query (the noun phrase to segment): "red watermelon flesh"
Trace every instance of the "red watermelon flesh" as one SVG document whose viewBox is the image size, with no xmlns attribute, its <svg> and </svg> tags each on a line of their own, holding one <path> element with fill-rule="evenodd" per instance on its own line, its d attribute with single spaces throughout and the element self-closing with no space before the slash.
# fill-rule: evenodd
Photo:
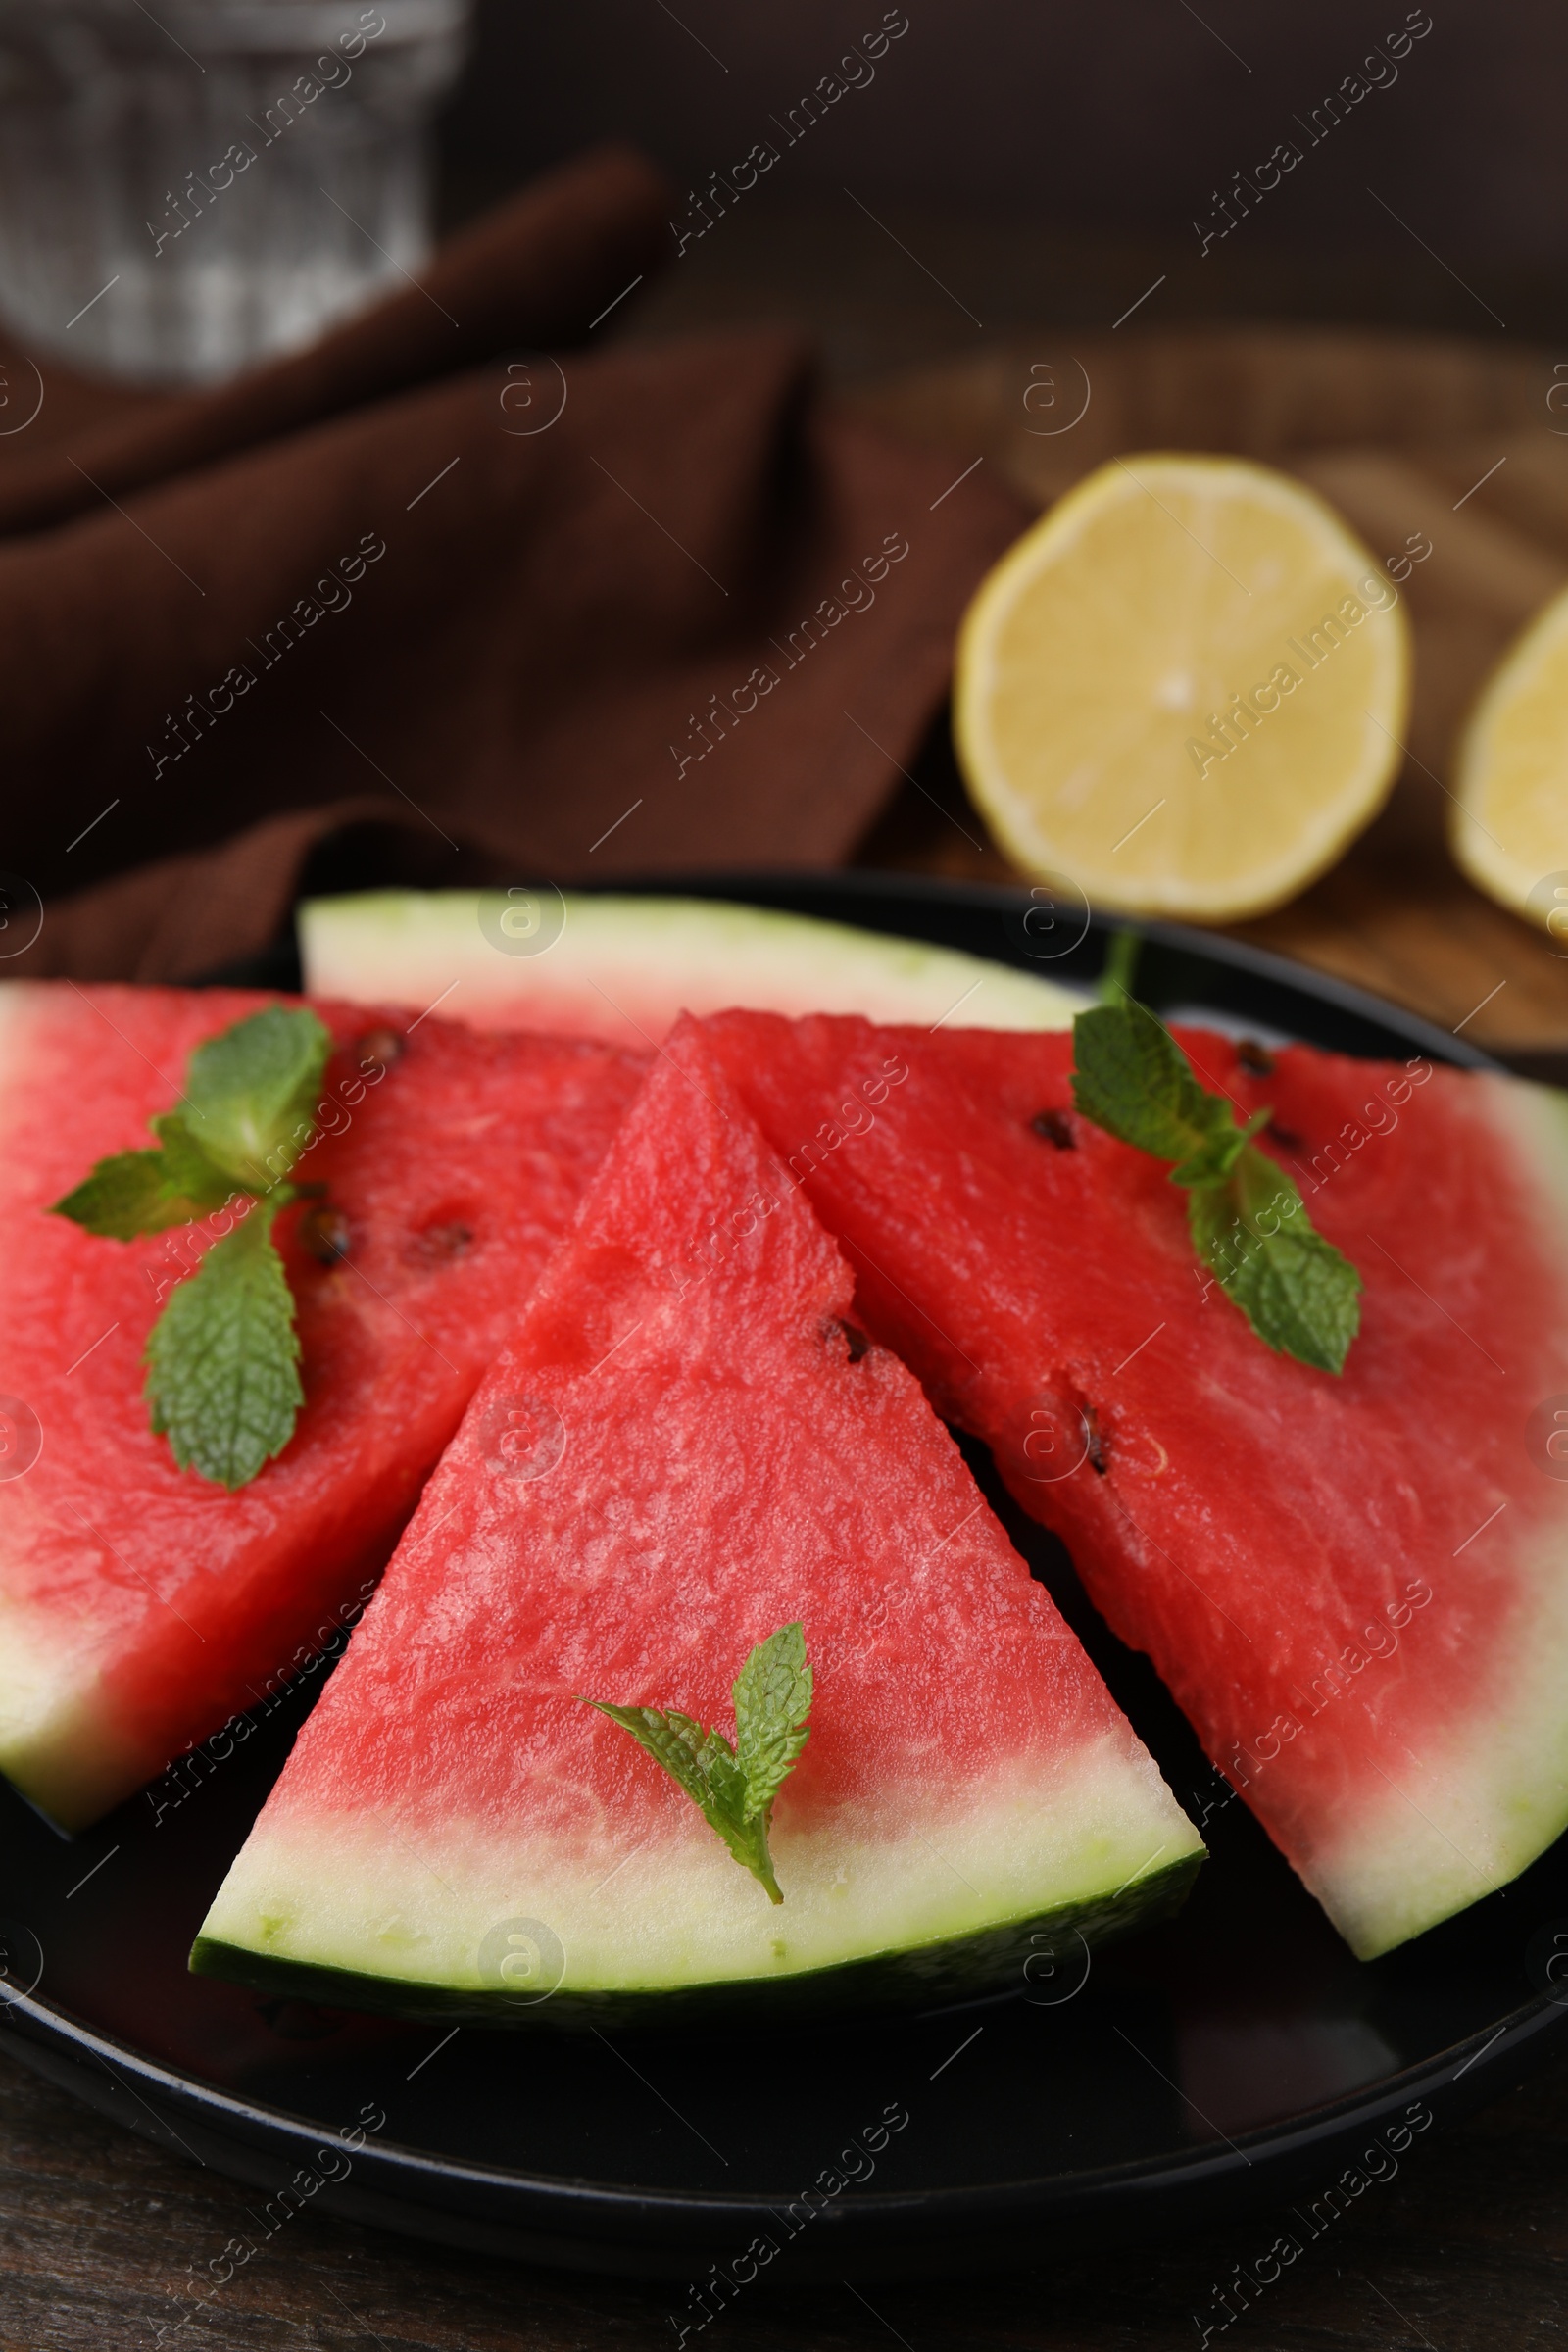
<svg viewBox="0 0 1568 2352">
<path fill-rule="evenodd" d="M 1274 1116 L 1259 1146 L 1295 1170 L 1314 1225 L 1355 1263 L 1365 1284 L 1361 1331 L 1338 1379 L 1269 1350 L 1194 1258 L 1183 1198 L 1158 1163 L 1081 1120 L 1070 1107 L 1071 1038 L 878 1031 L 858 1020 L 730 1014 L 707 1024 L 709 1040 L 858 1267 L 859 1313 L 919 1374 L 942 1412 L 986 1439 L 1019 1502 L 1066 1540 L 1094 1599 L 1122 1638 L 1150 1654 L 1218 1764 L 1362 1956 L 1391 1947 L 1513 1877 L 1568 1826 L 1568 1485 L 1544 1446 L 1568 1418 L 1568 1115 L 1559 1097 L 1501 1077 L 1285 1050 L 1265 1068 L 1211 1033 L 1181 1033 L 1204 1085 Z M 893 1088 L 879 1076 L 891 1054 L 910 1073 Z"/>
<path fill-rule="evenodd" d="M 170 1758 L 275 1687 L 320 1643 L 323 1614 L 370 1587 L 426 1476 L 577 1203 L 641 1076 L 639 1057 L 576 1041 L 484 1037 L 428 1018 L 415 1026 L 381 1081 L 366 1085 L 351 1054 L 336 1054 L 323 1083 L 323 1136 L 300 1164 L 301 1179 L 326 1180 L 352 1239 L 346 1261 L 329 1269 L 300 1248 L 294 1210 L 277 1227 L 298 1303 L 307 1402 L 287 1449 L 234 1494 L 175 1467 L 167 1442 L 150 1431 L 141 1353 L 166 1284 L 195 1261 L 178 1255 L 187 1230 L 120 1244 L 47 1212 L 104 1154 L 149 1145 L 148 1117 L 174 1105 L 192 1048 L 275 999 L 249 993 L 10 983 L 0 993 L 0 1093 L 6 1135 L 0 1192 L 7 1268 L 0 1502 L 0 1770 L 60 1824 L 79 1828 L 158 1772 Z M 366 1008 L 318 1007 L 340 1042 L 368 1031 Z"/>
<path fill-rule="evenodd" d="M 1012 1550 L 907 1370 L 844 1326 L 854 1276 L 717 1073 L 691 1045 L 683 1068 L 660 1058 L 565 1242 L 430 1484 L 382 1584 L 213 1906 L 193 1960 L 196 1967 L 344 2002 L 548 2023 L 662 2010 L 683 1995 L 805 1980 L 888 1993 L 1018 1974 L 1042 1918 L 1101 1931 L 1173 1898 L 1201 1853 L 1195 1834 L 1054 1606 Z M 582 1696 L 675 1707 L 730 1731 L 732 1682 L 752 1645 L 799 1619 L 816 1679 L 809 1740 L 777 1800 L 770 1844 L 784 1902 L 776 1909 L 659 1765 Z"/>
</svg>

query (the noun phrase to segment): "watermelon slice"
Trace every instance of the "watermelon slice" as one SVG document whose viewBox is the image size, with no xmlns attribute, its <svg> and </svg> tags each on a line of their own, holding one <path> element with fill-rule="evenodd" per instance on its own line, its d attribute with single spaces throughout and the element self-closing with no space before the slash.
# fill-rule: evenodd
<svg viewBox="0 0 1568 2352">
<path fill-rule="evenodd" d="M 90 1235 L 47 1209 L 107 1152 L 147 1146 L 149 1117 L 175 1104 L 191 1049 L 271 1000 L 252 994 L 8 983 L 0 991 L 0 1093 L 7 1146 L 0 1171 L 0 1229 L 7 1251 L 5 1398 L 0 1404 L 0 1770 L 61 1826 L 80 1828 L 294 1670 L 320 1641 L 322 1617 L 372 1580 L 597 1164 L 641 1076 L 637 1058 L 581 1042 L 483 1038 L 433 1019 L 416 1025 L 374 1084 L 342 1054 L 328 1068 L 320 1123 L 329 1131 L 301 1163 L 301 1177 L 326 1180 L 349 1232 L 347 1259 L 328 1267 L 300 1248 L 297 1209 L 278 1225 L 298 1304 L 307 1403 L 286 1451 L 233 1494 L 175 1468 L 168 1444 L 149 1430 L 141 1354 L 165 1288 L 194 1265 L 186 1228 L 123 1244 Z M 340 1042 L 367 1030 L 364 1011 L 319 1007 Z"/>
<path fill-rule="evenodd" d="M 193 1967 L 339 2003 L 526 2024 L 669 2013 L 681 1996 L 772 1987 L 930 1997 L 1015 1975 L 1042 1926 L 1102 1934 L 1175 1900 L 1201 1855 L 1198 1838 L 1044 1590 L 1031 1582 L 905 1366 L 846 1324 L 853 1274 L 695 1042 L 681 1069 L 661 1058 L 510 1347 L 483 1387 L 205 1923 Z M 784 1901 L 776 1908 L 659 1764 L 582 1697 L 678 1708 L 728 1731 L 731 1684 L 752 1645 L 798 1619 L 816 1680 L 808 1742 L 778 1796 L 770 1848 Z"/>
<path fill-rule="evenodd" d="M 683 1008 L 701 1014 L 740 1004 L 783 1012 L 857 1012 L 886 1022 L 953 1022 L 1006 1030 L 1066 1027 L 1082 1001 L 1046 978 L 963 954 L 811 918 L 718 902 L 619 895 L 580 895 L 546 889 L 507 894 L 392 890 L 306 903 L 297 917 L 306 987 L 314 993 L 362 1004 L 421 1006 L 441 999 L 443 1016 L 484 1027 L 532 1029 L 647 1048 L 664 1036 Z"/>
<path fill-rule="evenodd" d="M 1272 1058 L 1198 1032 L 1182 1035 L 1204 1086 L 1230 1095 L 1242 1116 L 1272 1108 L 1259 1145 L 1295 1169 L 1313 1224 L 1360 1269 L 1362 1332 L 1338 1379 L 1269 1350 L 1194 1258 L 1182 1197 L 1157 1162 L 1109 1138 L 1071 1110 L 1071 1039 L 877 1032 L 859 1021 L 729 1015 L 708 1024 L 710 1042 L 859 1270 L 858 1313 L 918 1371 L 941 1411 L 987 1440 L 1014 1495 L 1066 1540 L 1092 1595 L 1122 1639 L 1149 1652 L 1208 1749 L 1360 1956 L 1381 1953 L 1513 1878 L 1568 1826 L 1568 1482 L 1550 1447 L 1568 1424 L 1568 1121 L 1561 1098 L 1502 1077 L 1355 1061 L 1295 1047 Z M 868 1102 L 890 1055 L 907 1062 L 908 1080 Z"/>
</svg>

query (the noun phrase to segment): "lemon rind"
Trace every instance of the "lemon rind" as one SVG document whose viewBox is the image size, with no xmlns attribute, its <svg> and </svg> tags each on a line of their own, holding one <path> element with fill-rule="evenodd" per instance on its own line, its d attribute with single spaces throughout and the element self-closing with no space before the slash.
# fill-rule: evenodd
<svg viewBox="0 0 1568 2352">
<path fill-rule="evenodd" d="M 1568 589 L 1562 590 L 1536 614 L 1504 654 L 1483 687 L 1462 728 L 1454 762 L 1453 802 L 1448 824 L 1450 850 L 1459 867 L 1476 886 L 1510 910 L 1545 930 L 1549 909 L 1533 907 L 1530 896 L 1544 877 L 1529 862 L 1507 850 L 1482 818 L 1494 773 L 1494 735 L 1501 715 L 1537 683 L 1547 658 L 1568 635 Z M 1568 778 L 1568 705 L 1564 705 L 1564 771 Z"/>
</svg>

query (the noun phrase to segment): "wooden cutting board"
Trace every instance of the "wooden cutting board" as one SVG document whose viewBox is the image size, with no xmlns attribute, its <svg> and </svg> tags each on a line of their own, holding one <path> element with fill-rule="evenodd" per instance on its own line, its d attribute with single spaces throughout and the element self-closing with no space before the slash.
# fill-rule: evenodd
<svg viewBox="0 0 1568 2352">
<path fill-rule="evenodd" d="M 1291 905 L 1233 932 L 1365 986 L 1542 1073 L 1568 1077 L 1568 953 L 1478 892 L 1455 868 L 1446 845 L 1454 738 L 1484 679 L 1532 614 L 1568 583 L 1568 380 L 1545 356 L 1452 338 L 1303 328 L 1224 328 L 1073 337 L 1055 362 L 1039 361 L 1052 338 L 1041 331 L 976 358 L 911 369 L 845 395 L 859 414 L 966 464 L 983 461 L 1040 509 L 1110 456 L 1160 447 L 1240 453 L 1297 473 L 1330 499 L 1381 559 L 1410 557 L 1403 588 L 1415 639 L 1414 691 L 1404 765 L 1387 808 L 1334 870 Z M 877 855 L 924 870 L 1001 880 L 1014 874 L 969 805 L 922 813 L 906 799 L 876 840 Z M 1562 865 L 1568 869 L 1568 774 L 1564 774 Z"/>
</svg>

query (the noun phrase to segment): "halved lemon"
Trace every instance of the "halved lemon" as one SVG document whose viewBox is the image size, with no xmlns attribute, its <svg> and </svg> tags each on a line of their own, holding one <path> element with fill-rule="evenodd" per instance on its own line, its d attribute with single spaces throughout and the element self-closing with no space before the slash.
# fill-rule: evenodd
<svg viewBox="0 0 1568 2352">
<path fill-rule="evenodd" d="M 1383 805 L 1400 762 L 1410 671 L 1406 624 L 1396 581 L 1322 500 L 1290 477 L 1244 461 L 1156 453 L 1112 461 L 1078 485 L 1010 550 L 978 590 L 959 630 L 954 719 L 959 758 L 975 800 L 1006 852 L 1026 870 L 1072 883 L 1091 901 L 1121 910 L 1224 921 L 1283 904 L 1328 867 Z"/>
<path fill-rule="evenodd" d="M 1465 727 L 1457 755 L 1449 836 L 1455 859 L 1472 880 L 1500 903 L 1547 929 L 1560 945 L 1568 945 L 1568 596 L 1567 591 L 1550 601 L 1510 648 L 1486 685 Z"/>
</svg>

